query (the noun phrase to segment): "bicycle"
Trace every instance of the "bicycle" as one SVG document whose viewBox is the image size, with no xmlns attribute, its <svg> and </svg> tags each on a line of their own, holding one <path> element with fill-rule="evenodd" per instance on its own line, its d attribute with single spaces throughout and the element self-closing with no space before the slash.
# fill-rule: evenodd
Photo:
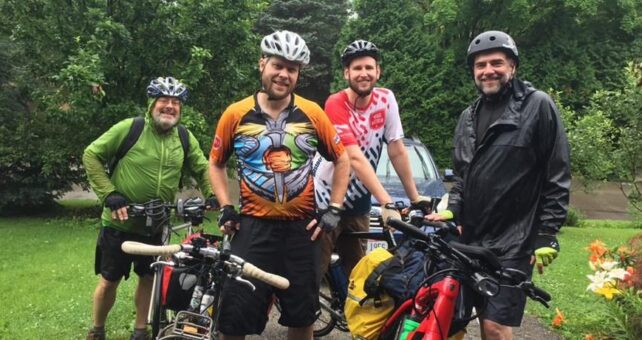
<svg viewBox="0 0 642 340">
<path fill-rule="evenodd" d="M 185 230 L 185 238 L 198 234 L 210 238 L 212 242 L 215 242 L 214 235 L 203 234 L 200 226 L 206 218 L 203 213 L 208 208 L 200 197 L 191 197 L 184 201 L 179 199 L 176 204 L 165 203 L 157 199 L 149 201 L 143 204 L 130 204 L 128 207 L 128 215 L 133 218 L 142 217 L 146 219 L 146 226 L 156 231 L 160 228 L 161 238 L 161 244 L 169 244 L 171 239 L 172 234 L 179 235 L 179 232 Z M 172 322 L 175 316 L 175 311 L 170 308 L 165 308 L 162 299 L 163 278 L 169 273 L 164 272 L 164 267 L 159 265 L 163 259 L 159 256 L 152 265 L 154 271 L 151 296 L 150 297 L 150 306 L 147 318 L 147 322 L 152 326 L 152 337 L 155 338 L 161 329 L 168 324 Z M 170 223 L 170 218 L 172 209 L 176 212 L 176 216 L 182 218 L 186 222 L 175 226 Z"/>
<path fill-rule="evenodd" d="M 313 331 L 314 337 L 321 337 L 327 335 L 334 329 L 344 332 L 349 332 L 344 313 L 344 307 L 348 292 L 348 275 L 343 268 L 340 257 L 337 253 L 332 253 L 329 268 L 323 277 L 321 282 L 319 295 L 320 309 L 318 318 L 314 325 Z M 375 241 L 383 241 L 388 249 L 396 247 L 403 234 L 397 232 L 394 233 L 387 229 L 380 227 L 374 228 L 371 226 L 370 231 L 358 232 L 343 232 L 342 237 L 355 237 L 362 240 Z M 412 214 L 404 211 L 407 207 L 402 200 L 394 203 L 402 215 L 408 219 L 414 218 Z M 370 218 L 378 218 L 382 223 L 380 215 Z M 439 200 L 435 200 L 435 207 Z M 380 222 L 376 225 L 382 225 Z"/>
<path fill-rule="evenodd" d="M 231 254 L 228 238 L 223 238 L 220 251 L 203 237 L 192 238 L 189 243 L 181 244 L 155 246 L 129 241 L 123 243 L 122 248 L 124 252 L 137 255 L 172 256 L 174 261 L 164 261 L 156 262 L 163 266 L 173 266 L 188 265 L 193 266 L 198 274 L 188 309 L 179 311 L 172 322 L 159 331 L 157 339 L 178 339 L 205 340 L 218 338 L 218 319 L 220 307 L 220 296 L 226 279 L 231 278 L 254 290 L 254 285 L 240 276 L 255 278 L 280 289 L 285 289 L 289 287 L 289 281 L 283 277 L 266 272 L 237 256 Z"/>
<path fill-rule="evenodd" d="M 485 248 L 444 241 L 444 237 L 455 230 L 454 225 L 441 222 L 422 222 L 435 228 L 434 232 L 427 233 L 413 225 L 397 219 L 390 219 L 388 224 L 416 241 L 412 243 L 416 250 L 424 252 L 427 256 L 424 271 L 427 277 L 410 299 L 405 300 L 395 309 L 382 328 L 381 333 L 383 338 L 402 339 L 443 340 L 460 330 L 473 316 L 451 329 L 453 319 L 456 309 L 456 303 L 462 286 L 471 288 L 473 293 L 485 299 L 497 295 L 502 286 L 518 287 L 530 298 L 547 306 L 551 298 L 549 294 L 534 285 L 523 272 L 509 268 L 502 268 L 495 254 Z"/>
</svg>

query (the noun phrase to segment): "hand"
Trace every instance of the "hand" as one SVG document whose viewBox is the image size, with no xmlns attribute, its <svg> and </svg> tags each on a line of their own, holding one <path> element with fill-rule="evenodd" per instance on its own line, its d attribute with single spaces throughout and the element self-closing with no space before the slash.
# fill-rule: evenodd
<svg viewBox="0 0 642 340">
<path fill-rule="evenodd" d="M 338 225 L 341 219 L 341 214 L 344 209 L 339 206 L 331 204 L 327 209 L 323 209 L 319 211 L 317 215 L 318 227 L 322 229 L 325 233 L 330 232 L 335 229 Z"/>
<path fill-rule="evenodd" d="M 555 236 L 550 234 L 538 234 L 536 238 L 535 249 L 535 261 L 537 269 L 540 274 L 543 274 L 543 267 L 547 266 L 552 263 L 557 256 L 560 249 L 559 244 Z"/>
<path fill-rule="evenodd" d="M 108 195 L 105 199 L 105 206 L 109 208 L 112 212 L 112 219 L 122 221 L 124 221 L 128 219 L 127 209 L 128 203 L 127 199 L 121 194 L 115 191 Z"/>
<path fill-rule="evenodd" d="M 318 236 L 321 232 L 330 232 L 335 229 L 338 225 L 341 218 L 340 214 L 344 209 L 337 204 L 332 204 L 326 209 L 322 209 L 317 212 L 317 217 L 310 222 L 306 227 L 306 230 L 310 230 L 316 226 L 316 228 L 311 237 L 311 240 L 316 240 Z"/>
<path fill-rule="evenodd" d="M 224 205 L 220 210 L 220 214 L 218 220 L 218 224 L 220 229 L 222 233 L 227 234 L 233 234 L 240 229 L 240 217 L 238 213 L 235 209 L 233 205 Z"/>
<path fill-rule="evenodd" d="M 425 217 L 426 220 L 433 221 L 448 221 L 453 219 L 454 218 L 454 214 L 449 210 L 444 210 L 437 213 L 432 213 L 426 216 Z"/>
<path fill-rule="evenodd" d="M 216 196 L 212 195 L 205 200 L 205 204 L 207 209 L 212 210 L 220 209 L 220 204 L 217 199 Z"/>
<path fill-rule="evenodd" d="M 432 209 L 432 198 L 427 196 L 423 196 L 419 195 L 415 200 L 411 201 L 411 208 L 417 208 L 421 209 L 424 213 L 429 213 Z"/>
<path fill-rule="evenodd" d="M 383 205 L 381 211 L 381 215 L 383 223 L 383 225 L 382 225 L 384 229 L 388 229 L 388 228 L 394 231 L 394 228 L 389 228 L 388 223 L 389 219 L 393 218 L 394 219 L 401 219 L 401 216 L 398 210 L 394 205 L 393 203 L 388 203 Z"/>
</svg>

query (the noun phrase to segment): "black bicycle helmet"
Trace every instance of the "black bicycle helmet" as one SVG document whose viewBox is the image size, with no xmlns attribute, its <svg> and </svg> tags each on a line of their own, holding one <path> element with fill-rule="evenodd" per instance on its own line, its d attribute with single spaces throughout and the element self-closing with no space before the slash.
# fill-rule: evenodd
<svg viewBox="0 0 642 340">
<path fill-rule="evenodd" d="M 353 59 L 358 57 L 365 56 L 369 56 L 373 58 L 378 61 L 380 60 L 380 54 L 379 50 L 376 45 L 371 42 L 364 40 L 355 40 L 347 46 L 344 50 L 341 55 L 341 61 L 344 66 L 348 66 Z"/>
<path fill-rule="evenodd" d="M 480 53 L 492 50 L 500 50 L 505 52 L 510 58 L 514 60 L 517 66 L 519 63 L 518 51 L 514 40 L 506 33 L 499 31 L 487 31 L 480 34 L 473 39 L 468 47 L 467 56 L 467 64 L 471 69 L 473 65 L 475 56 Z"/>
</svg>

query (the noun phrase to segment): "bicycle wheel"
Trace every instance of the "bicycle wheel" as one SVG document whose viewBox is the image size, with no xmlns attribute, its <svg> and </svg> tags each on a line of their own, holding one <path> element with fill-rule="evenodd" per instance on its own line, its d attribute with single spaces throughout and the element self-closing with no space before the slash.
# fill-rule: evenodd
<svg viewBox="0 0 642 340">
<path fill-rule="evenodd" d="M 162 283 L 164 270 L 164 266 L 158 266 L 156 270 L 155 270 L 151 295 L 150 299 L 150 310 L 149 315 L 152 328 L 152 338 L 155 339 L 162 328 L 166 326 L 171 320 L 169 314 L 171 311 L 166 309 L 162 304 Z"/>
<path fill-rule="evenodd" d="M 314 337 L 321 337 L 330 333 L 334 328 L 337 321 L 332 312 L 343 314 L 341 310 L 337 310 L 340 304 L 333 291 L 326 276 L 324 276 L 320 286 L 319 298 L 320 308 L 320 314 L 313 326 L 313 333 Z"/>
</svg>

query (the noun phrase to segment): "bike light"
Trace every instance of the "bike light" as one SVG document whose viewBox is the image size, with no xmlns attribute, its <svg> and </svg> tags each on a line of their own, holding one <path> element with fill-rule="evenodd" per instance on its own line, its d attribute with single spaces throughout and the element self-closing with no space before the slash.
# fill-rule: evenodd
<svg viewBox="0 0 642 340">
<path fill-rule="evenodd" d="M 484 276 L 479 273 L 475 272 L 472 277 L 475 282 L 475 289 L 480 293 L 486 296 L 491 297 L 496 296 L 499 292 L 500 286 L 494 279 Z"/>
</svg>

